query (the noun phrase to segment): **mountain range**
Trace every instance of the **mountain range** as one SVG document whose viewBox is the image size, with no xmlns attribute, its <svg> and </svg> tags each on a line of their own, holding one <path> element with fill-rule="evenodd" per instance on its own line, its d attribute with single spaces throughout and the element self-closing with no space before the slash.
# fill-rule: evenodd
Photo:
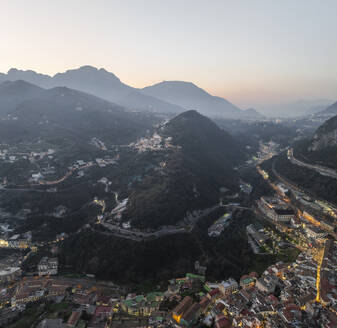
<svg viewBox="0 0 337 328">
<path fill-rule="evenodd" d="M 64 87 L 45 89 L 21 80 L 3 82 L 0 86 L 0 140 L 8 144 L 41 142 L 56 145 L 65 158 L 72 163 L 93 151 L 89 143 L 92 138 L 99 138 L 109 146 L 122 145 L 122 156 L 117 169 L 104 171 L 104 176 L 115 182 L 114 187 L 129 199 L 124 219 L 131 222 L 135 227 L 152 229 L 182 221 L 188 212 L 211 207 L 219 202 L 222 186 L 234 192 L 238 190 L 238 176 L 234 168 L 246 158 L 243 146 L 236 139 L 219 127 L 210 119 L 194 110 L 184 112 L 163 123 L 162 117 L 153 114 L 126 111 L 123 107 L 84 92 Z M 153 136 L 154 131 L 161 137 L 162 150 L 156 151 L 151 148 L 145 151 L 138 151 L 131 146 L 140 138 Z M 76 146 L 68 149 L 70 143 Z M 169 146 L 164 146 L 169 139 Z M 128 148 L 124 146 L 132 142 Z"/>
<path fill-rule="evenodd" d="M 0 82 L 8 80 L 10 81 L 23 80 L 43 88 L 63 87 L 62 86 L 88 93 L 120 105 L 134 111 L 146 111 L 168 113 L 180 113 L 190 109 L 194 109 L 207 116 L 214 116 L 230 118 L 237 118 L 248 119 L 261 118 L 261 115 L 254 110 L 244 111 L 223 98 L 213 96 L 190 82 L 174 81 L 166 81 L 141 89 L 134 88 L 124 83 L 115 75 L 102 68 L 100 69 L 90 66 L 83 66 L 77 69 L 73 69 L 51 76 L 37 73 L 31 70 L 26 71 L 15 69 L 10 69 L 7 74 L 0 74 Z"/>
<path fill-rule="evenodd" d="M 44 141 L 55 144 L 66 153 L 63 144 L 76 143 L 76 147 L 87 153 L 91 138 L 98 138 L 110 145 L 125 145 L 138 140 L 142 137 L 150 138 L 151 132 L 157 132 L 165 146 L 168 139 L 171 143 L 160 151 L 153 151 L 151 147 L 146 151 L 137 151 L 131 147 L 124 147 L 125 162 L 120 161 L 118 179 L 123 180 L 116 188 L 130 197 L 126 213 L 126 219 L 138 227 L 151 228 L 169 224 L 174 224 L 183 219 L 188 211 L 214 206 L 219 201 L 221 186 L 234 191 L 238 189 L 236 172 L 233 168 L 245 159 L 244 148 L 235 138 L 219 127 L 210 119 L 194 110 L 184 111 L 163 124 L 163 118 L 152 113 L 126 111 L 123 107 L 84 92 L 64 87 L 42 88 L 22 80 L 3 82 L 0 86 L 0 141 L 12 143 Z M 115 172 L 105 173 L 107 177 Z M 111 176 L 111 180 L 116 180 L 116 176 Z M 79 158 L 72 158 L 73 162 Z M 72 153 L 66 155 L 72 157 Z"/>
<path fill-rule="evenodd" d="M 56 87 L 49 89 L 45 89 L 21 80 L 12 82 L 8 80 L 0 85 L 0 128 L 0 137 L 4 140 L 16 141 L 25 139 L 32 140 L 41 137 L 53 138 L 57 137 L 88 140 L 93 137 L 100 137 L 115 143 L 129 142 L 143 134 L 154 124 L 160 121 L 158 117 L 144 113 L 126 112 L 123 107 L 89 94 L 65 87 Z"/>
</svg>

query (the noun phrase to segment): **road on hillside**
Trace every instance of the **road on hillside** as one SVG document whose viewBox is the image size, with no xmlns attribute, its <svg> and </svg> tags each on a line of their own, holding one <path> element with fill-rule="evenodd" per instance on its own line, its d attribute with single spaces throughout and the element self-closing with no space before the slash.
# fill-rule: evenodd
<svg viewBox="0 0 337 328">
<path fill-rule="evenodd" d="M 337 172 L 334 170 L 329 168 L 314 164 L 305 163 L 295 158 L 293 153 L 293 149 L 291 147 L 288 151 L 288 158 L 290 162 L 296 165 L 308 168 L 314 170 L 320 174 L 326 176 L 336 179 L 337 179 Z"/>
</svg>

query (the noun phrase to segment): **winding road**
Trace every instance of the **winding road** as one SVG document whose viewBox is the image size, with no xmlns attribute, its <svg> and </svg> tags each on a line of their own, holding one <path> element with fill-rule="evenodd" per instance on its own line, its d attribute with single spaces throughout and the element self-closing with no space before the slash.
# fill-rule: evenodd
<svg viewBox="0 0 337 328">
<path fill-rule="evenodd" d="M 288 151 L 288 158 L 290 161 L 292 163 L 299 166 L 306 167 L 306 168 L 314 170 L 320 174 L 324 176 L 327 176 L 332 178 L 337 179 L 337 173 L 335 170 L 319 165 L 306 163 L 299 160 L 294 157 L 293 150 L 291 147 Z"/>
</svg>

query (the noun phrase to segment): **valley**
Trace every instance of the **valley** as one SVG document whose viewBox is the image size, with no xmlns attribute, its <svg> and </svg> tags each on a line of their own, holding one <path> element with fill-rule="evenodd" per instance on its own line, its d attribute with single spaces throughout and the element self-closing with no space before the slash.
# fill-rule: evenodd
<svg viewBox="0 0 337 328">
<path fill-rule="evenodd" d="M 133 318 L 124 296 L 133 291 L 159 293 L 176 285 L 171 280 L 185 275 L 207 279 L 206 285 L 234 284 L 250 273 L 257 276 L 254 285 L 266 278 L 266 272 L 277 266 L 288 265 L 290 276 L 299 264 L 298 259 L 305 256 L 306 266 L 323 265 L 321 258 L 327 240 L 336 239 L 335 174 L 330 155 L 326 163 L 314 161 L 324 149 L 311 150 L 310 143 L 317 145 L 325 130 L 318 126 L 329 117 L 313 116 L 297 119 L 237 119 L 214 116 L 209 118 L 192 109 L 176 114 L 131 110 L 79 91 L 57 86 L 51 89 L 38 88 L 28 82 L 5 82 L 5 94 L 12 93 L 17 102 L 1 102 L 2 117 L 0 121 L 0 265 L 12 270 L 9 278 L 13 283 L 4 296 L 11 308 L 18 310 L 48 299 L 59 296 L 65 297 L 70 303 L 64 306 L 75 311 L 78 293 L 92 294 L 94 288 L 116 298 L 105 305 L 115 313 L 107 316 L 112 327 L 127 319 L 132 327 Z M 310 285 L 304 277 L 299 284 L 300 292 L 314 289 L 318 299 L 327 302 L 326 295 L 333 292 L 320 282 L 325 273 L 319 268 L 317 276 Z M 27 300 L 21 297 L 20 290 L 32 285 L 31 277 L 46 276 L 38 270 L 43 262 L 50 270 L 46 278 L 40 278 L 38 295 L 30 291 Z M 201 302 L 203 298 L 194 293 L 205 294 L 201 286 L 194 281 L 191 286 L 179 290 L 175 304 L 188 295 Z M 174 308 L 171 303 L 166 309 L 161 309 L 165 325 L 175 325 Z M 217 297 L 195 319 L 202 325 L 219 301 Z M 157 306 L 146 308 L 150 316 L 160 310 L 159 305 L 171 299 L 168 293 L 159 297 Z M 245 318 L 240 314 L 231 314 L 231 320 L 239 325 Z M 263 288 L 253 287 L 257 297 L 262 297 Z M 76 284 L 85 285 L 74 292 L 69 292 Z M 205 289 L 209 296 L 220 287 Z M 64 286 L 54 295 L 54 284 Z M 283 293 L 285 286 L 278 280 L 277 286 Z M 55 311 L 49 305 L 43 308 L 47 313 Z M 278 320 L 279 314 L 273 314 L 268 321 Z M 257 303 L 245 304 L 247 311 Z M 141 314 L 141 320 L 148 322 L 148 316 Z M 88 304 L 97 305 L 95 300 L 88 300 Z M 12 320 L 5 307 L 5 317 Z M 57 274 L 57 278 L 50 280 L 48 276 Z M 23 280 L 17 276 L 17 271 L 24 276 Z M 61 311 L 57 316 L 68 315 Z"/>
</svg>

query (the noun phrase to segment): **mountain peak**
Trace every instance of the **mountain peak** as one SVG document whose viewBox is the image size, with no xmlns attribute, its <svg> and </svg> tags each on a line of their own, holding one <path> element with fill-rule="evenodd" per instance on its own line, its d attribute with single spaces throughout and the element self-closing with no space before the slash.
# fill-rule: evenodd
<svg viewBox="0 0 337 328">
<path fill-rule="evenodd" d="M 21 73 L 35 73 L 36 75 L 36 72 L 32 70 L 22 70 L 15 68 L 10 68 L 7 73 L 9 75 Z"/>
<path fill-rule="evenodd" d="M 80 71 L 90 73 L 102 73 L 112 75 L 116 77 L 116 75 L 111 72 L 108 72 L 106 69 L 102 68 L 98 68 L 94 66 L 89 65 L 86 65 L 82 66 L 77 69 L 69 70 L 72 71 Z"/>
<path fill-rule="evenodd" d="M 8 72 L 6 76 L 6 79 L 13 81 L 18 80 L 24 80 L 30 83 L 42 86 L 42 84 L 50 80 L 51 77 L 48 75 L 38 73 L 32 70 L 22 70 L 15 68 L 11 68 Z"/>
<path fill-rule="evenodd" d="M 172 92 L 177 92 L 181 93 L 183 92 L 192 96 L 200 96 L 200 93 L 201 95 L 213 97 L 211 95 L 207 93 L 207 92 L 196 85 L 194 83 L 186 81 L 171 80 L 169 81 L 163 81 L 154 85 L 149 87 L 146 87 L 142 90 L 149 90 L 149 88 L 155 88 L 159 91 L 161 88 L 162 90 L 166 89 L 170 90 Z"/>
<path fill-rule="evenodd" d="M 166 85 L 174 87 L 175 86 L 179 87 L 183 86 L 194 87 L 200 89 L 200 88 L 196 86 L 193 82 L 186 81 L 172 80 L 165 80 L 157 84 L 160 85 Z"/>
<path fill-rule="evenodd" d="M 253 108 L 249 108 L 245 110 L 244 109 L 244 114 L 246 118 L 250 118 L 250 117 L 254 119 L 258 118 L 262 118 L 264 117 L 260 112 Z"/>
<path fill-rule="evenodd" d="M 187 110 L 194 109 L 207 116 L 230 118 L 238 118 L 245 114 L 243 111 L 225 99 L 211 95 L 193 83 L 184 81 L 173 80 L 169 81 L 164 81 L 155 85 L 141 89 L 134 88 L 124 83 L 114 74 L 104 69 L 89 65 L 83 66 L 50 76 L 37 73 L 30 70 L 24 71 L 14 68 L 9 70 L 8 74 L 0 74 L 0 81 L 11 80 L 24 80 L 43 88 L 47 89 L 59 86 L 64 86 L 91 94 L 134 110 L 144 110 L 153 112 L 176 113 L 180 113 Z"/>
<path fill-rule="evenodd" d="M 167 130 L 175 131 L 174 133 L 178 135 L 187 135 L 193 139 L 198 139 L 201 135 L 206 134 L 215 134 L 221 130 L 221 134 L 225 132 L 220 129 L 212 120 L 195 110 L 188 110 L 172 118 L 166 126 Z"/>
<path fill-rule="evenodd" d="M 189 110 L 182 113 L 176 116 L 177 119 L 184 118 L 204 118 L 206 117 L 202 115 L 196 110 L 192 110 L 194 109 L 190 110 Z"/>
<path fill-rule="evenodd" d="M 92 71 L 97 71 L 99 70 L 95 67 L 90 65 L 84 65 L 80 67 L 79 66 L 78 70 L 87 71 L 91 71 L 94 72 Z"/>
<path fill-rule="evenodd" d="M 188 110 L 192 108 L 197 110 L 203 114 L 212 116 L 229 117 L 240 117 L 243 113 L 240 109 L 223 98 L 213 96 L 191 82 L 179 81 L 164 81 L 159 83 L 142 89 L 142 91 L 146 94 L 177 105 L 182 107 Z"/>
</svg>

